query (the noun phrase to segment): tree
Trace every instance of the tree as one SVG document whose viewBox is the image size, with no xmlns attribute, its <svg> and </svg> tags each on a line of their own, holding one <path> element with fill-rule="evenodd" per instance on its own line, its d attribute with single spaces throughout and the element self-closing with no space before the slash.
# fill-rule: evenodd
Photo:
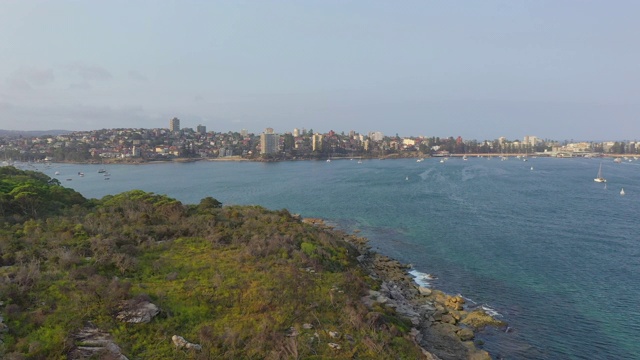
<svg viewBox="0 0 640 360">
<path fill-rule="evenodd" d="M 283 135 L 284 152 L 292 150 L 294 148 L 295 142 L 293 135 L 289 133 L 287 133 Z"/>
<path fill-rule="evenodd" d="M 200 202 L 198 206 L 198 210 L 202 211 L 205 210 L 221 208 L 222 207 L 222 203 L 216 199 L 211 197 L 204 197 Z"/>
</svg>

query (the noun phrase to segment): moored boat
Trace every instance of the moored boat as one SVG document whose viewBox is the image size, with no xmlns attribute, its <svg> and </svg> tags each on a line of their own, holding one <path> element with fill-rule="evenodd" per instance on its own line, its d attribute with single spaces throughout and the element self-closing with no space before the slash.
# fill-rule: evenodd
<svg viewBox="0 0 640 360">
<path fill-rule="evenodd" d="M 597 182 L 602 183 L 606 182 L 606 180 L 602 175 L 602 164 L 600 164 L 599 170 L 596 178 L 594 178 L 594 181 Z"/>
</svg>

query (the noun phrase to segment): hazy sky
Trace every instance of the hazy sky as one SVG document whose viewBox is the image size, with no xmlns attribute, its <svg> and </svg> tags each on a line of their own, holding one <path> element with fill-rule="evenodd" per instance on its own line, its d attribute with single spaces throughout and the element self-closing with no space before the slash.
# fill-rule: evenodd
<svg viewBox="0 0 640 360">
<path fill-rule="evenodd" d="M 481 139 L 521 139 L 525 134 L 554 139 L 640 139 L 640 1 L 539 0 L 469 1 L 350 1 L 346 0 L 244 1 L 62 1 L 0 0 L 0 128 L 16 130 L 83 130 L 124 127 L 167 128 L 170 117 L 179 116 L 183 127 L 207 126 L 208 130 L 261 132 L 268 126 L 281 133 L 297 127 L 320 131 L 381 131 L 385 134 L 447 136 Z"/>
</svg>

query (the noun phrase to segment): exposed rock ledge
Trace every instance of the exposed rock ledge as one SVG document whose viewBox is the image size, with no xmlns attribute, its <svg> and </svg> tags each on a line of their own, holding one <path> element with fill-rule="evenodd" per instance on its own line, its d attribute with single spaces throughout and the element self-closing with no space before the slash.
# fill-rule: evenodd
<svg viewBox="0 0 640 360">
<path fill-rule="evenodd" d="M 140 301 L 135 299 L 126 301 L 121 304 L 121 308 L 116 317 L 120 321 L 131 323 L 149 323 L 160 311 L 156 305 L 145 300 Z"/>
<path fill-rule="evenodd" d="M 120 347 L 114 343 L 110 334 L 99 329 L 91 324 L 89 324 L 73 335 L 76 346 L 68 353 L 68 360 L 95 359 L 107 359 L 128 360 L 128 358 L 122 354 Z"/>
<path fill-rule="evenodd" d="M 418 286 L 411 275 L 406 272 L 409 267 L 383 255 L 370 251 L 367 245 L 367 240 L 353 235 L 345 235 L 345 239 L 356 246 L 360 252 L 359 261 L 372 277 L 378 279 L 382 282 L 379 291 L 370 290 L 368 295 L 362 299 L 369 307 L 377 303 L 395 309 L 398 314 L 409 319 L 414 326 L 412 333 L 416 342 L 423 348 L 427 359 L 439 359 L 443 360 L 466 359 L 480 360 L 492 359 L 486 351 L 477 348 L 473 342 L 475 332 L 487 326 L 503 327 L 505 323 L 493 318 L 481 310 L 466 311 L 464 306 L 465 302 L 461 296 L 450 296 L 440 291 Z"/>
</svg>

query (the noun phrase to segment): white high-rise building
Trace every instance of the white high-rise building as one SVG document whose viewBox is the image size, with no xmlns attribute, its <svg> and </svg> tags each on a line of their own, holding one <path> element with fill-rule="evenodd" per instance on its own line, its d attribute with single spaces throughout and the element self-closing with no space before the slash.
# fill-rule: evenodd
<svg viewBox="0 0 640 360">
<path fill-rule="evenodd" d="M 535 136 L 524 136 L 523 140 L 523 144 L 526 145 L 535 146 L 538 141 L 538 138 Z"/>
<path fill-rule="evenodd" d="M 267 128 L 265 132 L 261 134 L 260 138 L 261 150 L 261 154 L 273 154 L 278 152 L 279 142 L 279 135 L 275 134 L 271 128 Z"/>
<path fill-rule="evenodd" d="M 382 141 L 384 138 L 384 136 L 382 132 L 376 131 L 378 132 L 371 132 L 369 133 L 369 137 L 374 141 Z"/>
</svg>

